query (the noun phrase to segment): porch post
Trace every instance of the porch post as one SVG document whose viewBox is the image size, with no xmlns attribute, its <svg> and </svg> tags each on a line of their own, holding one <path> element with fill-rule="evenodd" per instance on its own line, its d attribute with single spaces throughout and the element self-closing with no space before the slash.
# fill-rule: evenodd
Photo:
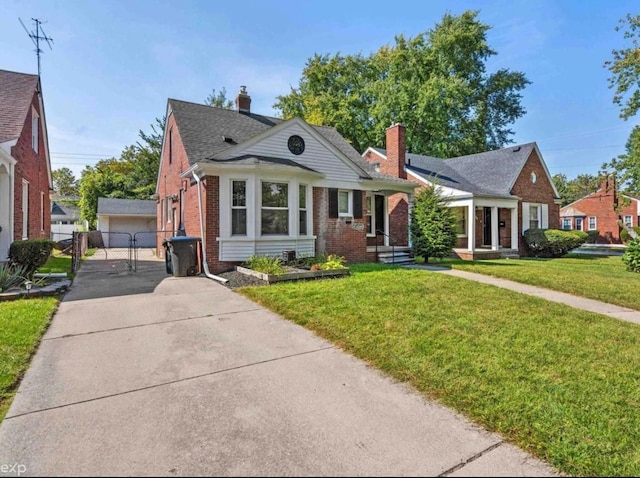
<svg viewBox="0 0 640 478">
<path fill-rule="evenodd" d="M 468 222 L 467 226 L 468 246 L 468 251 L 473 254 L 475 250 L 475 204 L 472 198 L 468 208 Z"/>
<path fill-rule="evenodd" d="M 491 249 L 495 251 L 499 249 L 499 235 L 498 206 L 492 206 L 491 209 Z"/>
<path fill-rule="evenodd" d="M 411 221 L 414 199 L 414 194 L 411 192 L 407 194 L 408 208 L 408 215 L 407 219 L 408 219 L 407 227 L 408 237 L 407 235 L 408 241 L 408 247 L 412 247 Z"/>
<path fill-rule="evenodd" d="M 511 209 L 511 249 L 519 250 L 518 223 L 518 209 L 519 208 L 515 207 Z"/>
</svg>

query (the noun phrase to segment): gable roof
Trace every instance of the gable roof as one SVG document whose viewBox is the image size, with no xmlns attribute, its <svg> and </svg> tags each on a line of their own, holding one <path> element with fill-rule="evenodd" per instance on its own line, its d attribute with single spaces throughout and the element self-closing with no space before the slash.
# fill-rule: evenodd
<svg viewBox="0 0 640 478">
<path fill-rule="evenodd" d="M 52 220 L 79 220 L 81 215 L 79 208 L 69 205 L 68 203 L 60 202 L 53 200 L 51 203 L 51 216 Z"/>
<path fill-rule="evenodd" d="M 410 153 L 406 154 L 406 169 L 426 181 L 432 182 L 435 177 L 439 185 L 481 196 L 502 197 L 512 197 L 511 190 L 533 150 L 537 150 L 536 142 L 533 142 L 490 151 L 445 160 L 438 158 Z M 386 157 L 386 150 L 378 148 L 371 148 L 380 154 Z"/>
<path fill-rule="evenodd" d="M 168 99 L 168 108 L 172 112 L 188 157 L 189 165 L 204 161 L 222 162 L 250 160 L 244 155 L 228 159 L 223 153 L 256 137 L 289 120 L 255 114 L 247 114 L 236 111 L 173 99 Z M 365 179 L 375 179 L 402 184 L 413 184 L 405 180 L 385 175 L 375 171 L 374 166 L 365 161 L 360 155 L 342 136 L 334 127 L 310 125 L 302 120 L 297 119 L 326 141 L 341 154 L 350 161 L 360 176 Z M 292 160 L 288 160 L 286 165 L 308 169 Z M 266 157 L 256 157 L 252 161 L 264 161 Z"/>
<path fill-rule="evenodd" d="M 37 75 L 28 74 L 13 72 L 5 70 L 0 70 L 0 143 L 18 139 L 22 131 L 34 93 L 37 89 L 39 80 Z"/>
<path fill-rule="evenodd" d="M 157 212 L 157 202 L 152 200 L 127 199 L 109 198 L 100 197 L 98 200 L 98 204 L 97 215 L 133 215 L 156 216 Z"/>
</svg>

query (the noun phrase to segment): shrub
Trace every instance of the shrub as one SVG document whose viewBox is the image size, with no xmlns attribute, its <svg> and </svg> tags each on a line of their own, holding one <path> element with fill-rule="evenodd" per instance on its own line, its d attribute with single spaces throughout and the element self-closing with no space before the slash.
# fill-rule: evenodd
<svg viewBox="0 0 640 478">
<path fill-rule="evenodd" d="M 524 239 L 531 254 L 537 257 L 561 257 L 571 250 L 585 243 L 588 235 L 584 231 L 568 230 L 546 229 L 530 229 L 524 232 Z"/>
<path fill-rule="evenodd" d="M 344 264 L 345 258 L 340 256 L 329 254 L 325 261 L 318 264 L 320 270 L 342 269 L 345 268 Z"/>
<path fill-rule="evenodd" d="M 640 239 L 634 239 L 629 242 L 627 246 L 626 250 L 622 258 L 623 263 L 626 265 L 626 269 L 631 272 L 640 272 Z"/>
<path fill-rule="evenodd" d="M 456 225 L 457 219 L 452 209 L 448 207 L 448 200 L 441 195 L 435 187 L 426 187 L 419 191 L 415 197 L 410 229 L 414 254 L 424 257 L 426 263 L 430 257 L 441 258 L 450 255 L 457 241 Z"/>
<path fill-rule="evenodd" d="M 620 233 L 620 238 L 623 243 L 627 243 L 632 240 L 632 239 L 629 233 L 625 228 L 621 228 Z M 633 229 L 638 237 L 640 237 L 640 227 L 638 226 L 634 226 Z"/>
<path fill-rule="evenodd" d="M 24 281 L 27 279 L 26 268 L 8 263 L 9 262 L 0 263 L 0 292 L 3 292 L 11 288 L 19 286 Z"/>
<path fill-rule="evenodd" d="M 245 263 L 246 267 L 255 271 L 267 274 L 283 274 L 285 271 L 282 261 L 279 257 L 262 256 L 252 255 Z"/>
<path fill-rule="evenodd" d="M 29 277 L 40 267 L 46 263 L 53 249 L 54 242 L 46 239 L 29 239 L 27 240 L 15 241 L 11 244 L 9 252 L 9 261 L 13 264 L 24 268 Z"/>
<path fill-rule="evenodd" d="M 599 231 L 595 230 L 593 231 L 588 231 L 587 234 L 587 239 L 585 242 L 589 244 L 594 244 L 596 243 L 599 236 Z"/>
</svg>

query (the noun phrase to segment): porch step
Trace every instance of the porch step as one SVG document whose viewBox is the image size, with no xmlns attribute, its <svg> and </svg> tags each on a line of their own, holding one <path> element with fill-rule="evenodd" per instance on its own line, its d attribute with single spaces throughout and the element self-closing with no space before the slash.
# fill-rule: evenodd
<svg viewBox="0 0 640 478">
<path fill-rule="evenodd" d="M 510 259 L 520 259 L 519 250 L 508 249 L 506 250 L 502 250 L 501 253 L 501 258 Z"/>
<path fill-rule="evenodd" d="M 378 262 L 386 264 L 404 264 L 402 265 L 412 264 L 415 262 L 414 257 L 411 256 L 411 252 L 409 248 L 409 250 L 403 250 L 392 252 L 382 252 L 378 253 Z"/>
</svg>

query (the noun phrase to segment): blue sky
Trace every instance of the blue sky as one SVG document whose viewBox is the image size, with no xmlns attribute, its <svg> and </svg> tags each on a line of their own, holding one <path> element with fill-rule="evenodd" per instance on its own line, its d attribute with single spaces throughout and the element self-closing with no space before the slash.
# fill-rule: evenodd
<svg viewBox="0 0 640 478">
<path fill-rule="evenodd" d="M 638 1 L 543 0 L 447 1 L 361 2 L 333 1 L 174 1 L 4 0 L 0 22 L 0 69 L 36 74 L 37 66 L 33 45 L 18 21 L 18 16 L 32 29 L 31 17 L 45 20 L 44 31 L 55 40 L 53 51 L 45 47 L 42 62 L 42 78 L 53 168 L 70 167 L 78 177 L 85 164 L 93 164 L 102 157 L 118 156 L 124 147 L 137 141 L 139 129 L 148 131 L 155 118 L 164 115 L 168 97 L 201 103 L 213 89 L 226 88 L 228 98 L 234 98 L 240 85 L 247 85 L 254 113 L 272 114 L 276 96 L 287 93 L 298 81 L 306 60 L 315 53 L 369 53 L 393 41 L 395 35 L 413 36 L 430 28 L 447 12 L 457 14 L 469 9 L 480 9 L 480 19 L 491 27 L 487 40 L 498 53 L 488 64 L 489 71 L 505 67 L 524 72 L 531 82 L 522 95 L 527 114 L 513 125 L 515 143 L 536 141 L 552 174 L 563 173 L 571 178 L 583 173 L 596 174 L 602 163 L 624 152 L 625 142 L 638 119 L 620 120 L 607 83 L 608 72 L 602 64 L 611 57 L 611 49 L 624 46 L 623 34 L 613 31 L 619 19 L 629 13 L 638 14 Z"/>
</svg>

